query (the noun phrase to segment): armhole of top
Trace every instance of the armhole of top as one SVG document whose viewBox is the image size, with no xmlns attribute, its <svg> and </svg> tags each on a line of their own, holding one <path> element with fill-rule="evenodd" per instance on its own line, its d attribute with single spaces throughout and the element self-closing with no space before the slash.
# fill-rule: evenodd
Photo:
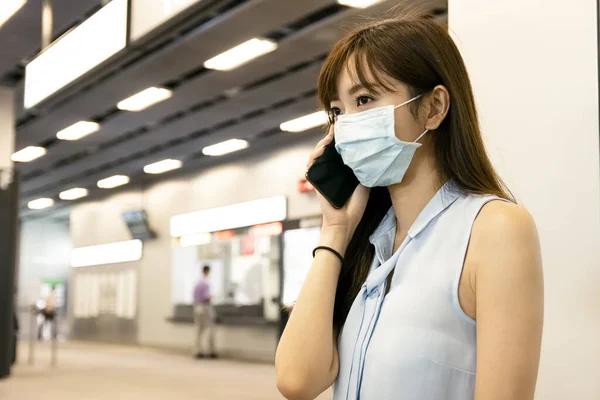
<svg viewBox="0 0 600 400">
<path fill-rule="evenodd" d="M 461 305 L 459 296 L 460 284 L 463 274 L 467 253 L 470 246 L 470 242 L 473 228 L 475 222 L 480 213 L 487 204 L 494 201 L 498 201 L 507 202 L 507 200 L 497 197 L 488 197 L 480 204 L 474 216 L 470 222 L 469 230 L 464 244 L 461 250 L 460 265 L 458 269 L 452 285 L 452 299 L 454 311 L 458 316 L 472 325 L 476 325 L 476 320 L 470 317 L 464 310 Z"/>
</svg>

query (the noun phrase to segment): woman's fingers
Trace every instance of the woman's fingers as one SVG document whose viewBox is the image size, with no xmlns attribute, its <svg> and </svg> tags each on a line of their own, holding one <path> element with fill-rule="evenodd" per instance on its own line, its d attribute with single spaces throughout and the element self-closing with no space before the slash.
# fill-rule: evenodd
<svg viewBox="0 0 600 400">
<path fill-rule="evenodd" d="M 307 169 L 310 168 L 316 159 L 322 155 L 326 146 L 332 142 L 334 135 L 333 126 L 331 126 L 328 134 L 324 138 L 319 141 L 310 156 L 307 165 Z"/>
<path fill-rule="evenodd" d="M 321 146 L 316 148 L 311 154 L 308 161 L 307 165 L 307 169 L 311 167 L 315 160 L 323 154 L 325 149 L 325 145 L 321 145 Z"/>
<path fill-rule="evenodd" d="M 324 146 L 330 143 L 333 139 L 333 135 L 330 133 L 322 139 L 317 143 L 316 148 L 321 147 L 319 146 Z"/>
</svg>

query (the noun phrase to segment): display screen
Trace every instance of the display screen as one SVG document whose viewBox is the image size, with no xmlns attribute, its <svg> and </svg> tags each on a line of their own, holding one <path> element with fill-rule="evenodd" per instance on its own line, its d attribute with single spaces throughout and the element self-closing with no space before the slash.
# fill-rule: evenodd
<svg viewBox="0 0 600 400">
<path fill-rule="evenodd" d="M 129 229 L 133 239 L 146 240 L 151 239 L 156 237 L 156 233 L 149 228 L 147 213 L 143 210 L 136 210 L 123 213 L 123 217 Z"/>
<path fill-rule="evenodd" d="M 312 254 L 312 250 L 318 245 L 320 236 L 320 227 L 290 230 L 284 233 L 283 271 L 284 273 L 282 302 L 284 306 L 290 306 L 294 304 L 299 294 L 313 261 Z"/>
</svg>

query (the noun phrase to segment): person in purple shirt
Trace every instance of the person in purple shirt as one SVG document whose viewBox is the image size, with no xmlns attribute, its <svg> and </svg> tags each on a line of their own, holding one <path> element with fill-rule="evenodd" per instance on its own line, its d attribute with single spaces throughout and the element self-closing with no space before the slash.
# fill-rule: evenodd
<svg viewBox="0 0 600 400">
<path fill-rule="evenodd" d="M 214 337 L 213 310 L 211 306 L 211 295 L 210 270 L 210 266 L 203 266 L 203 276 L 196 285 L 194 289 L 194 317 L 197 330 L 196 343 L 196 358 L 203 358 L 208 357 L 213 358 L 217 358 L 215 350 Z M 205 336 L 208 336 L 208 353 L 204 352 Z"/>
</svg>

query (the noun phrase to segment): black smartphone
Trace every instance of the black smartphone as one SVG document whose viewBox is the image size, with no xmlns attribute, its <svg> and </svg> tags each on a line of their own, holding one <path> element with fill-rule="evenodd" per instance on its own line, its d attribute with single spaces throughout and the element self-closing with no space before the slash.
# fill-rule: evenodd
<svg viewBox="0 0 600 400">
<path fill-rule="evenodd" d="M 344 164 L 342 158 L 335 148 L 335 138 L 331 143 L 326 146 L 322 155 L 315 160 L 313 164 L 308 170 L 305 177 L 334 208 L 339 209 L 345 205 L 352 195 L 359 183 L 351 168 Z"/>
</svg>

